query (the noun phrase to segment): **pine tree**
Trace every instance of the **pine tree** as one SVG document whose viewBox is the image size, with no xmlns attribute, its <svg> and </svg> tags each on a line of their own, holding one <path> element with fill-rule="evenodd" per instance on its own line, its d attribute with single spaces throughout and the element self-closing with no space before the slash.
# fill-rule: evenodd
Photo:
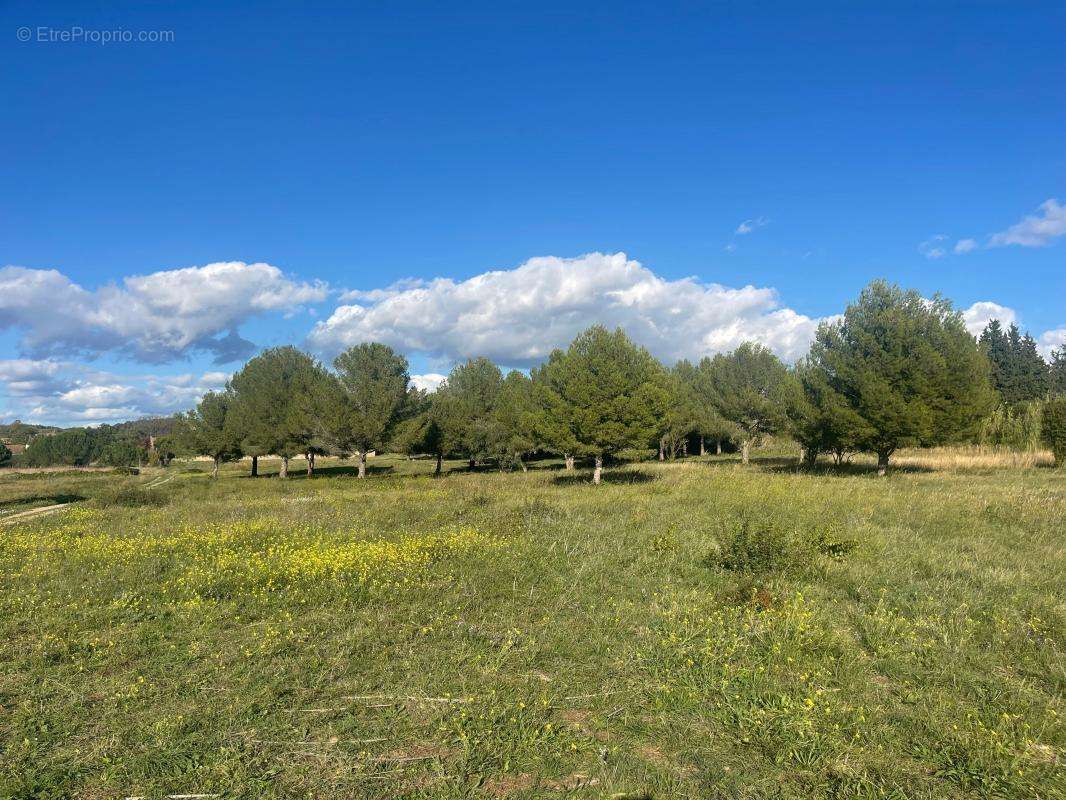
<svg viewBox="0 0 1066 800">
<path fill-rule="evenodd" d="M 1051 362 L 1049 368 L 1049 393 L 1052 397 L 1066 395 L 1066 343 L 1058 349 L 1053 349 L 1051 353 Z"/>
<path fill-rule="evenodd" d="M 249 361 L 230 379 L 229 388 L 233 395 L 231 411 L 226 417 L 231 431 L 237 438 L 243 451 L 253 457 L 253 475 L 257 456 L 272 454 L 280 456 L 282 461 L 279 477 L 287 478 L 289 459 L 314 447 L 323 429 L 322 409 L 331 378 L 313 358 L 293 347 L 286 346 L 267 350 Z"/>
<path fill-rule="evenodd" d="M 576 337 L 566 352 L 552 367 L 554 389 L 566 410 L 563 417 L 571 428 L 576 454 L 591 456 L 594 460 L 593 484 L 601 483 L 603 458 L 625 449 L 646 447 L 655 437 L 659 428 L 658 416 L 665 404 L 661 375 L 662 367 L 646 350 L 633 344 L 620 328 L 612 332 L 601 326 L 594 326 Z"/>
<path fill-rule="evenodd" d="M 1066 396 L 1058 396 L 1047 402 L 1044 406 L 1042 424 L 1042 437 L 1044 442 L 1052 451 L 1057 466 L 1061 467 L 1066 466 Z"/>
<path fill-rule="evenodd" d="M 891 454 L 900 447 L 913 444 L 926 446 L 944 443 L 973 431 L 990 406 L 989 364 L 949 302 L 938 297 L 929 302 L 916 291 L 905 291 L 878 280 L 864 289 L 857 302 L 849 306 L 840 322 L 820 326 L 811 349 L 810 362 L 857 419 L 856 441 L 861 448 L 878 454 L 878 474 L 885 474 Z"/>
<path fill-rule="evenodd" d="M 1023 337 L 1017 325 L 1012 323 L 1004 333 L 999 320 L 993 319 L 988 324 L 978 340 L 989 361 L 991 384 L 1003 402 L 1009 405 L 1035 400 L 1042 400 L 1047 396 L 1049 388 L 1048 365 L 1038 352 L 1035 340 L 1027 332 Z"/>
<path fill-rule="evenodd" d="M 503 378 L 499 368 L 486 358 L 480 357 L 455 366 L 448 376 L 445 400 L 450 404 L 448 416 L 449 434 L 446 440 L 457 440 L 459 450 L 465 454 L 472 469 L 479 461 L 491 455 L 492 414 L 497 395 L 501 389 Z"/>
<path fill-rule="evenodd" d="M 574 432 L 574 424 L 570 415 L 571 409 L 563 399 L 561 393 L 565 374 L 564 365 L 566 354 L 562 350 L 554 349 L 544 364 L 531 370 L 531 379 L 535 410 L 534 427 L 537 441 L 547 450 L 563 457 L 566 471 L 573 471 L 575 455 L 580 448 Z"/>
<path fill-rule="evenodd" d="M 387 346 L 379 343 L 364 343 L 345 350 L 335 359 L 334 364 L 343 392 L 329 412 L 332 422 L 330 427 L 340 449 L 346 452 L 354 452 L 359 456 L 358 477 L 365 478 L 367 451 L 382 449 L 392 427 L 399 421 L 407 395 L 410 379 L 407 360 Z"/>
<path fill-rule="evenodd" d="M 523 457 L 535 449 L 537 445 L 536 431 L 537 411 L 531 379 L 517 371 L 511 371 L 504 379 L 495 399 L 490 426 L 490 447 L 501 469 L 508 463 L 513 463 L 526 472 L 526 466 Z"/>
<path fill-rule="evenodd" d="M 241 458 L 240 443 L 232 425 L 227 425 L 227 416 L 233 400 L 230 394 L 222 392 L 207 392 L 193 411 L 188 412 L 179 421 L 177 430 L 179 438 L 185 449 L 195 454 L 210 457 L 213 462 L 212 476 L 217 478 L 220 463 Z"/>
<path fill-rule="evenodd" d="M 721 417 L 733 425 L 741 438 L 742 463 L 749 464 L 750 448 L 765 436 L 781 429 L 787 422 L 783 384 L 787 376 L 786 367 L 770 350 L 756 343 L 746 342 L 731 353 L 717 355 L 705 365 L 708 375 L 708 384 L 713 394 L 713 402 Z"/>
</svg>

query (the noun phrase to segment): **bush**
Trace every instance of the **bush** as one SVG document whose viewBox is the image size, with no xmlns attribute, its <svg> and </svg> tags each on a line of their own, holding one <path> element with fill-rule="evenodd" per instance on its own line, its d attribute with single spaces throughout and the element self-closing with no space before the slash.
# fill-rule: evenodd
<svg viewBox="0 0 1066 800">
<path fill-rule="evenodd" d="M 773 517 L 754 519 L 749 517 L 724 530 L 720 538 L 721 550 L 719 558 L 720 566 L 730 571 L 759 573 L 775 571 L 803 571 L 813 566 L 821 556 L 840 560 L 853 550 L 856 544 L 853 540 L 846 539 L 835 526 L 821 526 L 811 529 L 795 522 L 783 521 Z"/>
<path fill-rule="evenodd" d="M 1043 413 L 1042 436 L 1045 443 L 1052 451 L 1057 466 L 1066 466 L 1066 396 L 1061 396 L 1048 401 L 1045 406 Z"/>
</svg>

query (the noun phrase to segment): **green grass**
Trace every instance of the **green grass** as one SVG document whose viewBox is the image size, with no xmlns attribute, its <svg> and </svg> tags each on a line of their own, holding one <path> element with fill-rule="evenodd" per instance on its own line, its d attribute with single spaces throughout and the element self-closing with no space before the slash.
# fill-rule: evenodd
<svg viewBox="0 0 1066 800">
<path fill-rule="evenodd" d="M 26 498 L 84 497 L 67 511 L 0 530 L 0 797 L 116 797 L 206 793 L 229 797 L 630 797 L 635 798 L 1062 797 L 1066 474 L 1046 468 L 898 472 L 881 481 L 858 469 L 803 475 L 772 459 L 741 470 L 729 459 L 629 466 L 612 472 L 600 488 L 547 468 L 524 474 L 456 471 L 436 481 L 431 462 L 380 458 L 365 481 L 339 475 L 348 465 L 328 463 L 314 480 L 246 479 L 229 466 L 219 482 L 175 464 L 166 475 L 52 474 L 0 478 L 0 508 L 47 504 Z"/>
</svg>

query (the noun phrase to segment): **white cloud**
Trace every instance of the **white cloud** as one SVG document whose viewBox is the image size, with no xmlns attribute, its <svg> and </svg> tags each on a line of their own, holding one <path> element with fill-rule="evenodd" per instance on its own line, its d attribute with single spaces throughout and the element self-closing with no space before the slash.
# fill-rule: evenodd
<svg viewBox="0 0 1066 800">
<path fill-rule="evenodd" d="M 1038 349 L 1044 357 L 1050 359 L 1052 350 L 1064 347 L 1066 347 L 1066 327 L 1061 327 L 1056 329 L 1047 331 L 1041 334 L 1038 340 Z"/>
<path fill-rule="evenodd" d="M 154 374 L 122 375 L 92 369 L 77 363 L 54 360 L 0 359 L 0 386 L 8 397 L 6 415 L 32 422 L 65 425 L 121 421 L 146 416 L 167 415 L 192 408 L 206 391 L 223 387 L 229 376 L 225 373 L 158 375 Z"/>
<path fill-rule="evenodd" d="M 943 244 L 948 237 L 942 234 L 934 236 L 919 244 L 918 249 L 921 254 L 930 259 L 936 259 L 941 258 L 946 254 L 946 250 Z"/>
<path fill-rule="evenodd" d="M 323 282 L 302 283 L 285 276 L 279 268 L 264 263 L 220 262 L 204 266 L 172 270 L 125 278 L 121 286 L 109 285 L 94 291 L 86 290 L 56 270 L 42 270 L 11 266 L 0 269 L 0 329 L 14 328 L 23 332 L 20 348 L 34 358 L 80 354 L 92 356 L 108 351 L 119 351 L 139 361 L 159 363 L 186 355 L 191 351 L 211 351 L 219 363 L 245 357 L 254 350 L 254 345 L 238 335 L 238 326 L 252 316 L 272 312 L 290 312 L 307 303 L 324 300 L 329 290 Z"/>
<path fill-rule="evenodd" d="M 636 340 L 666 362 L 730 350 L 748 339 L 759 341 L 790 360 L 805 353 L 819 321 L 780 306 L 775 289 L 750 287 L 731 288 L 687 278 L 667 281 L 622 253 L 610 255 L 594 253 L 577 258 L 536 257 L 513 269 L 486 272 L 464 281 L 441 278 L 430 281 L 409 281 L 389 289 L 358 295 L 365 302 L 342 305 L 313 329 L 308 342 L 317 350 L 330 354 L 363 341 L 380 341 L 407 352 L 419 352 L 448 361 L 483 355 L 507 366 L 529 366 L 545 358 L 554 347 L 565 347 L 577 333 L 594 323 L 623 327 Z"/>
<path fill-rule="evenodd" d="M 1042 247 L 1050 244 L 1053 239 L 1066 235 L 1066 205 L 1061 204 L 1055 199 L 1048 199 L 1039 208 L 1041 215 L 1030 215 L 1006 230 L 992 235 L 988 242 L 990 247 L 1014 245 L 1025 247 Z"/>
<path fill-rule="evenodd" d="M 991 319 L 998 319 L 1004 328 L 1017 321 L 1016 312 L 1011 308 L 989 301 L 979 301 L 962 311 L 962 316 L 967 328 L 972 335 L 979 336 Z"/>
<path fill-rule="evenodd" d="M 424 391 L 431 392 L 435 391 L 446 378 L 445 375 L 437 373 L 425 373 L 427 374 L 411 375 L 411 385 L 415 388 Z"/>
<path fill-rule="evenodd" d="M 963 254 L 971 252 L 977 249 L 979 245 L 975 239 L 968 238 L 959 240 L 955 245 L 953 249 L 955 254 Z"/>
<path fill-rule="evenodd" d="M 760 228 L 769 224 L 769 220 L 762 216 L 757 218 L 745 220 L 735 229 L 735 234 L 740 235 L 746 235 L 751 233 Z"/>
</svg>

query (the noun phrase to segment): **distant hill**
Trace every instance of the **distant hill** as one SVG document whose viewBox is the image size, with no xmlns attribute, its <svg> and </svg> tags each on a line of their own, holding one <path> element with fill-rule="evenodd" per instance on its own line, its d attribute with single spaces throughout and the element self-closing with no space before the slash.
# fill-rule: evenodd
<svg viewBox="0 0 1066 800">
<path fill-rule="evenodd" d="M 10 444 L 28 444 L 35 436 L 53 434 L 61 430 L 59 427 L 23 423 L 19 419 L 9 424 L 0 424 L 0 440 Z"/>
</svg>

